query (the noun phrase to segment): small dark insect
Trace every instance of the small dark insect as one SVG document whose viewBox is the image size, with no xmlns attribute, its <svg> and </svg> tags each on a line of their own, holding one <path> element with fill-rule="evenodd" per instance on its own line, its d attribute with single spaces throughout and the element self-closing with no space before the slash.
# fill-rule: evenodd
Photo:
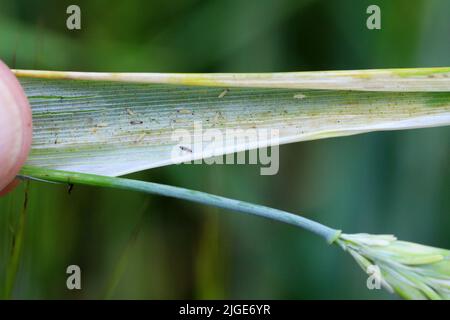
<svg viewBox="0 0 450 320">
<path fill-rule="evenodd" d="M 130 124 L 133 125 L 143 124 L 143 121 L 137 120 L 133 121 L 131 121 Z"/>
<path fill-rule="evenodd" d="M 179 148 L 183 151 L 185 151 L 190 153 L 194 152 L 189 148 L 184 146 L 179 146 Z"/>
<path fill-rule="evenodd" d="M 70 195 L 74 187 L 74 184 L 69 184 L 68 187 L 68 194 Z"/>
<path fill-rule="evenodd" d="M 182 114 L 192 114 L 193 112 L 187 109 L 180 109 L 176 111 L 177 113 Z"/>
</svg>

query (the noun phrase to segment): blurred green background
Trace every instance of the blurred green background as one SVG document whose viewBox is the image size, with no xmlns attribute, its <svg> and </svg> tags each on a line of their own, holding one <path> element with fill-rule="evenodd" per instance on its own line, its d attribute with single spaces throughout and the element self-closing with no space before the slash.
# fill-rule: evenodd
<svg viewBox="0 0 450 320">
<path fill-rule="evenodd" d="M 280 0 L 64 1 L 34 1 L 2 0 L 0 4 L 0 58 L 13 68 L 92 71 L 225 72 L 255 72 L 410 67 L 450 66 L 450 1 L 364 0 Z M 31 182 L 29 192 L 24 244 L 12 297 L 29 299 L 48 298 L 77 298 L 170 299 L 174 298 L 363 299 L 396 298 L 382 291 L 367 289 L 365 275 L 345 252 L 328 246 L 319 238 L 287 225 L 175 200 L 122 191 L 76 186 L 70 195 L 64 186 Z M 347 232 L 393 233 L 402 239 L 450 249 L 450 178 L 449 127 L 395 132 L 384 132 L 286 145 L 280 148 L 280 172 L 274 176 L 260 176 L 258 165 L 181 165 L 149 170 L 131 177 L 192 188 L 299 213 Z M 17 233 L 25 187 L 23 183 L 16 191 L 0 200 L 0 289 L 5 287 L 6 271 L 11 258 L 12 240 Z M 366 7 L 378 3 L 382 14 L 382 30 L 372 32 L 366 28 Z M 66 267 L 73 263 L 82 268 L 82 291 L 66 289 Z M 66 7 L 78 3 L 82 12 L 82 30 L 66 30 Z"/>
</svg>

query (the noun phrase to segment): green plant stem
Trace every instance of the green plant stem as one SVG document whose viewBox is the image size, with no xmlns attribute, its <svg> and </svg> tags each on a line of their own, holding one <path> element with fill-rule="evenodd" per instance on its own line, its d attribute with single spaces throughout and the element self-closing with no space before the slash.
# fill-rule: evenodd
<svg viewBox="0 0 450 320">
<path fill-rule="evenodd" d="M 215 195 L 193 190 L 155 183 L 121 178 L 55 170 L 26 166 L 21 169 L 19 177 L 26 179 L 36 179 L 69 184 L 79 184 L 112 188 L 142 192 L 175 198 L 231 210 L 248 214 L 259 216 L 297 226 L 323 237 L 327 242 L 331 243 L 338 238 L 340 234 L 340 230 L 333 229 L 319 223 L 297 215 L 280 210 Z"/>
</svg>

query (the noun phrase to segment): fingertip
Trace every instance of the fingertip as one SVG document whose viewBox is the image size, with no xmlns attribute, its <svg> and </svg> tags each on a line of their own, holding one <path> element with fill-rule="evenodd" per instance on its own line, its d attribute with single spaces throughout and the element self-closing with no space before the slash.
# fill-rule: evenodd
<svg viewBox="0 0 450 320">
<path fill-rule="evenodd" d="M 27 159 L 29 151 L 31 147 L 32 135 L 32 122 L 31 109 L 27 98 L 24 91 L 16 77 L 6 65 L 0 59 L 0 196 L 5 194 L 13 189 L 19 182 L 14 179 Z"/>
</svg>

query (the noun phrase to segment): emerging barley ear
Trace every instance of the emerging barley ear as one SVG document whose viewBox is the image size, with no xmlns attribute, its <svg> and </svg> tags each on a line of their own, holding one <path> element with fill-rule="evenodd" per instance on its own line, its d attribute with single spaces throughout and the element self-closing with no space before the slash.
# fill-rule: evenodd
<svg viewBox="0 0 450 320">
<path fill-rule="evenodd" d="M 335 242 L 350 254 L 366 272 L 370 266 L 374 265 L 378 267 L 380 271 L 381 284 L 388 290 L 397 294 L 406 299 L 431 299 L 435 300 L 446 299 L 450 299 L 450 251 L 448 250 L 426 246 L 410 242 L 400 241 L 393 235 L 375 235 L 360 233 L 362 234 L 341 234 Z"/>
<path fill-rule="evenodd" d="M 298 215 L 272 208 L 255 204 L 223 197 L 199 191 L 155 183 L 116 177 L 112 177 L 48 169 L 29 166 L 24 166 L 18 177 L 22 179 L 69 184 L 78 184 L 119 189 L 140 192 L 185 200 L 201 204 L 266 218 L 295 226 L 318 235 L 330 244 L 337 244 L 352 255 L 361 267 L 366 271 L 373 265 L 378 266 L 380 273 L 380 283 L 391 292 L 395 292 L 405 299 L 450 299 L 450 251 L 398 240 L 392 235 L 345 234 L 338 230 Z"/>
</svg>

